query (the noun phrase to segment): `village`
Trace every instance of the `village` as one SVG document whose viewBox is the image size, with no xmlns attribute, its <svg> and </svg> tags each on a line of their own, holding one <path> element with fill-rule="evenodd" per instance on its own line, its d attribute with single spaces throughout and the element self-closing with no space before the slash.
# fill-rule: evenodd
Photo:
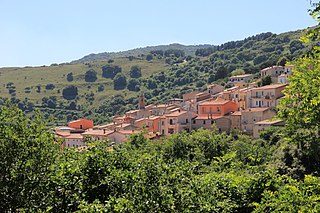
<svg viewBox="0 0 320 213">
<path fill-rule="evenodd" d="M 144 95 L 142 93 L 138 99 L 138 109 L 129 111 L 122 115 L 112 116 L 113 122 L 108 124 L 95 126 L 92 120 L 82 119 L 69 122 L 67 126 L 54 128 L 55 135 L 63 140 L 63 147 L 81 147 L 86 146 L 86 140 L 107 140 L 112 143 L 121 143 L 127 141 L 128 137 L 133 134 L 142 133 L 149 139 L 156 139 L 173 134 L 185 131 L 189 132 L 200 128 L 207 129 L 211 129 L 215 128 L 220 132 L 227 132 L 227 133 L 240 131 L 255 138 L 259 137 L 260 132 L 272 126 L 283 126 L 285 121 L 274 119 L 280 99 L 284 96 L 283 89 L 288 85 L 288 77 L 292 72 L 294 66 L 274 66 L 265 68 L 260 71 L 260 78 L 270 76 L 272 84 L 259 87 L 257 83 L 258 79 L 254 79 L 254 75 L 250 74 L 239 75 L 230 77 L 227 83 L 229 88 L 216 84 L 208 85 L 206 91 L 196 91 L 182 95 L 182 99 L 174 99 L 164 104 L 155 104 L 145 105 Z"/>
</svg>

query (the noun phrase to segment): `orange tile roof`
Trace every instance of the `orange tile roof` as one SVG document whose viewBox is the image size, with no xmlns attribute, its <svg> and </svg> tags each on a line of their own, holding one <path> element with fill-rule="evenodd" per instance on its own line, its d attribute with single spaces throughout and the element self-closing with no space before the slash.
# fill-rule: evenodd
<svg viewBox="0 0 320 213">
<path fill-rule="evenodd" d="M 73 121 L 67 122 L 70 124 L 75 123 L 81 121 L 91 121 L 93 120 L 83 119 L 78 119 Z"/>
<path fill-rule="evenodd" d="M 86 135 L 99 136 L 105 136 L 115 131 L 107 130 L 89 130 L 83 133 L 82 134 L 82 135 Z"/>
<path fill-rule="evenodd" d="M 238 116 L 241 116 L 242 112 L 241 114 L 241 111 L 235 111 L 235 112 L 230 115 Z"/>
<path fill-rule="evenodd" d="M 219 99 L 215 99 L 217 100 L 207 101 L 203 102 L 198 105 L 223 105 L 229 102 L 232 102 L 229 100 Z"/>
<path fill-rule="evenodd" d="M 70 139 L 83 139 L 83 136 L 80 134 L 71 134 L 68 136 L 63 138 Z"/>
<path fill-rule="evenodd" d="M 182 111 L 178 112 L 180 111 L 175 111 L 175 112 L 168 114 L 164 115 L 167 117 L 176 117 L 184 114 L 188 112 L 186 111 Z"/>
</svg>

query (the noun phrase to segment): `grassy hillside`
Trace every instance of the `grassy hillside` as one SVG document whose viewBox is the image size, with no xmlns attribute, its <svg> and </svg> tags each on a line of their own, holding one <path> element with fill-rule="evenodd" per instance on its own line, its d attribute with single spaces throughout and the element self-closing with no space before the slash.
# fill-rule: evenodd
<svg viewBox="0 0 320 213">
<path fill-rule="evenodd" d="M 136 99 L 139 93 L 144 92 L 148 103 L 160 103 L 172 98 L 180 98 L 182 94 L 195 90 L 204 90 L 208 83 L 217 82 L 223 84 L 234 69 L 242 69 L 247 73 L 257 73 L 260 69 L 277 64 L 285 63 L 307 53 L 313 44 L 303 44 L 297 39 L 304 34 L 303 30 L 280 34 L 264 33 L 238 41 L 233 41 L 217 46 L 202 46 L 194 51 L 197 56 L 190 56 L 180 50 L 166 55 L 163 51 L 155 51 L 156 47 L 149 47 L 148 55 L 152 57 L 147 60 L 145 55 L 117 58 L 100 61 L 64 64 L 38 67 L 10 68 L 0 68 L 0 106 L 6 99 L 10 99 L 15 103 L 19 104 L 20 108 L 31 113 L 35 108 L 40 108 L 47 117 L 51 115 L 57 118 L 59 123 L 64 123 L 68 120 L 84 117 L 93 118 L 97 123 L 105 122 L 113 115 L 136 107 Z M 121 67 L 128 81 L 136 83 L 131 88 L 127 87 L 115 91 L 113 79 L 102 77 L 102 67 L 108 64 Z M 78 90 L 78 94 L 74 100 L 67 100 L 62 96 L 63 89 L 71 85 L 76 86 Z M 131 67 L 136 65 L 141 68 L 142 77 L 132 80 L 129 74 Z M 97 74 L 96 82 L 85 82 L 85 73 L 92 68 Z M 68 73 L 73 73 L 73 81 L 67 81 Z M 177 46 L 167 45 L 175 51 Z M 146 47 L 138 50 L 146 51 Z"/>
</svg>

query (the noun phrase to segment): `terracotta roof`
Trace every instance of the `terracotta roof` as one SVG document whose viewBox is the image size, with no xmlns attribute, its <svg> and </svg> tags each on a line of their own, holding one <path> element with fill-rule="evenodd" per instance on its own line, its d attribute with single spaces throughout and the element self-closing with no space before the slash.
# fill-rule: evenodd
<svg viewBox="0 0 320 213">
<path fill-rule="evenodd" d="M 134 126 L 132 124 L 126 123 L 122 123 L 124 124 L 120 124 L 115 127 L 120 127 L 121 129 L 121 127 Z"/>
<path fill-rule="evenodd" d="M 236 111 L 230 115 L 237 116 L 241 116 L 242 112 L 241 114 L 241 111 Z"/>
<path fill-rule="evenodd" d="M 70 131 L 55 131 L 55 134 L 62 137 L 66 137 L 70 135 L 71 134 Z"/>
<path fill-rule="evenodd" d="M 83 133 L 82 134 L 82 135 L 86 135 L 99 136 L 105 136 L 115 131 L 107 130 L 89 130 Z"/>
<path fill-rule="evenodd" d="M 138 112 L 140 110 L 131 110 L 129 111 L 128 111 L 124 114 L 129 114 Z"/>
<path fill-rule="evenodd" d="M 184 114 L 188 112 L 186 111 L 182 111 L 178 112 L 180 111 L 175 111 L 175 112 L 168 114 L 164 115 L 167 117 L 176 117 Z"/>
<path fill-rule="evenodd" d="M 150 120 L 155 120 L 160 118 L 160 116 L 151 116 L 147 119 Z"/>
<path fill-rule="evenodd" d="M 261 90 L 270 89 L 274 89 L 278 88 L 285 87 L 288 85 L 286 84 L 271 84 L 273 85 L 268 85 L 260 87 L 254 88 L 251 89 L 254 90 Z"/>
<path fill-rule="evenodd" d="M 141 118 L 139 119 L 134 121 L 134 123 L 138 123 L 139 122 L 144 121 L 148 118 Z"/>
<path fill-rule="evenodd" d="M 251 108 L 247 109 L 242 111 L 243 112 L 262 112 L 267 110 L 270 108 Z"/>
<path fill-rule="evenodd" d="M 118 130 L 120 131 L 116 131 L 116 132 L 127 135 L 140 133 L 142 131 L 136 130 Z"/>
<path fill-rule="evenodd" d="M 71 134 L 68 136 L 63 138 L 68 139 L 83 139 L 83 136 L 80 134 Z"/>
<path fill-rule="evenodd" d="M 79 119 L 77 120 L 76 120 L 68 122 L 70 124 L 71 123 L 75 123 L 81 121 L 90 121 L 94 122 L 92 120 L 84 119 Z"/>
<path fill-rule="evenodd" d="M 229 102 L 231 102 L 230 100 L 226 100 L 219 98 L 215 99 L 217 100 L 207 101 L 203 102 L 198 105 L 223 105 Z"/>
</svg>

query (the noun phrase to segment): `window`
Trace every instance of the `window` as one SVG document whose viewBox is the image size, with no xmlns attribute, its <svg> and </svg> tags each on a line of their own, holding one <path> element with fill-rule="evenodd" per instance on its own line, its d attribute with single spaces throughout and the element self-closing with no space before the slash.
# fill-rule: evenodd
<svg viewBox="0 0 320 213">
<path fill-rule="evenodd" d="M 83 125 L 80 125 L 80 129 L 83 129 Z"/>
<path fill-rule="evenodd" d="M 214 120 L 211 120 L 211 124 L 214 124 Z"/>
<path fill-rule="evenodd" d="M 258 97 L 258 92 L 256 92 L 256 97 Z"/>
<path fill-rule="evenodd" d="M 258 101 L 256 101 L 256 105 L 258 105 Z"/>
<path fill-rule="evenodd" d="M 168 134 L 173 134 L 174 133 L 174 129 L 173 128 L 169 128 L 168 132 L 170 133 Z"/>
<path fill-rule="evenodd" d="M 161 122 L 163 126 L 164 124 L 165 126 L 164 121 Z"/>
<path fill-rule="evenodd" d="M 206 122 L 207 121 L 203 120 L 203 124 L 206 124 Z"/>
<path fill-rule="evenodd" d="M 264 94 L 264 91 L 261 92 L 263 97 Z"/>
<path fill-rule="evenodd" d="M 193 124 L 196 124 L 196 120 L 193 120 Z"/>
<path fill-rule="evenodd" d="M 217 107 L 217 112 L 220 112 L 220 107 Z"/>
<path fill-rule="evenodd" d="M 186 119 L 186 123 L 189 123 L 188 119 Z"/>
<path fill-rule="evenodd" d="M 170 125 L 173 125 L 173 120 L 171 118 L 169 121 Z"/>
<path fill-rule="evenodd" d="M 206 112 L 206 108 L 204 107 L 202 107 L 202 112 L 205 113 Z"/>
</svg>

